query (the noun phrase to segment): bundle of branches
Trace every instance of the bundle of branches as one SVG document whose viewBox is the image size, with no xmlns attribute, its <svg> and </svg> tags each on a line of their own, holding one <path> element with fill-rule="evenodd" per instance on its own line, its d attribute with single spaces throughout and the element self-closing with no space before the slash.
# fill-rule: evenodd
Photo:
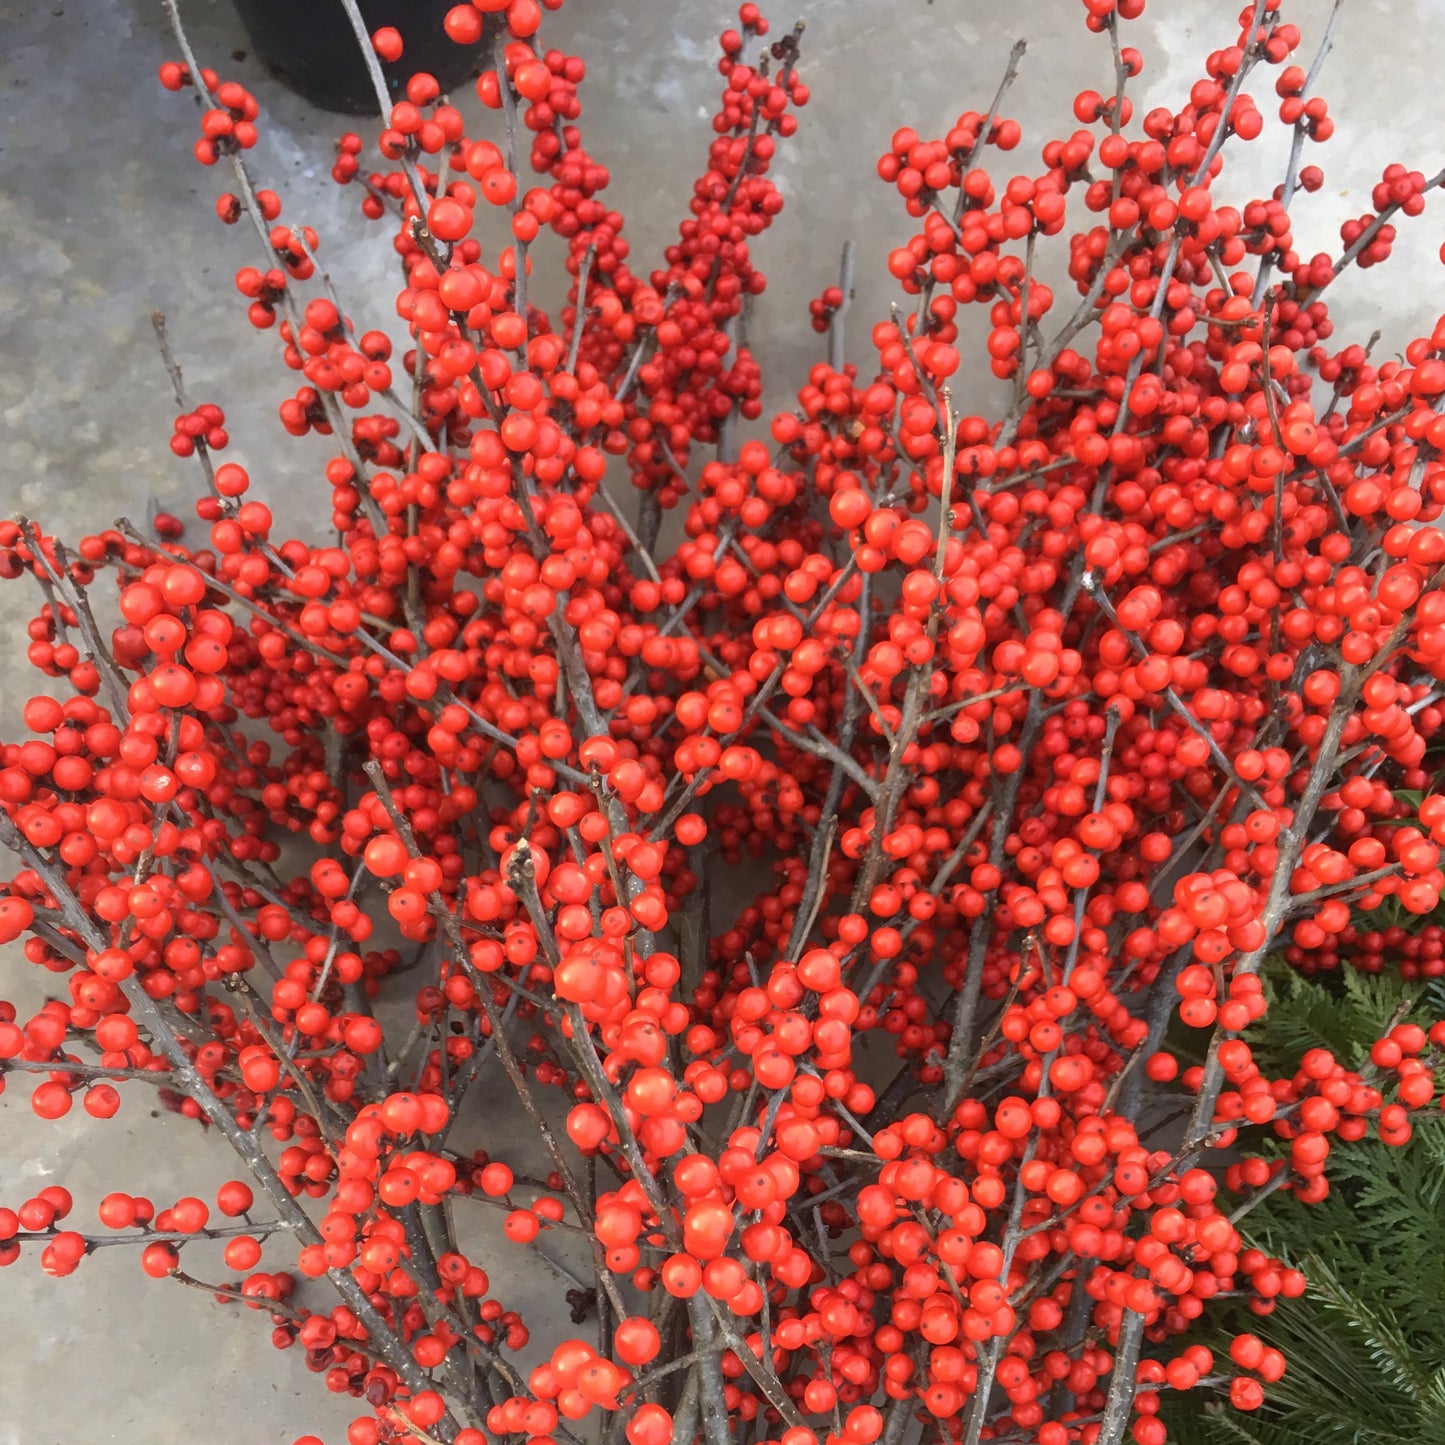
<svg viewBox="0 0 1445 1445">
<path fill-rule="evenodd" d="M 1298 250 L 1290 213 L 1324 182 L 1312 154 L 1334 129 L 1295 27 L 1270 0 L 1252 0 L 1178 105 L 1134 115 L 1143 57 L 1126 42 L 1144 0 L 1087 0 L 1107 86 L 1075 97 L 1078 126 L 1013 175 L 1006 89 L 931 140 L 901 128 L 876 167 L 908 219 L 887 263 L 901 301 L 849 355 L 849 269 L 809 310 L 828 346 L 789 405 L 761 427 L 761 375 L 740 323 L 765 286 L 754 255 L 783 202 L 769 175 L 806 101 L 798 29 L 775 36 L 752 3 L 721 37 L 723 89 L 704 166 L 657 268 L 640 275 L 581 128 L 583 61 L 544 46 L 537 0 L 458 5 L 446 26 L 464 44 L 495 35 L 480 136 L 423 73 L 383 104 L 378 160 L 344 136 L 333 173 L 389 231 L 405 272 L 392 334 L 356 327 L 316 261 L 320 240 L 251 175 L 255 97 L 198 62 L 168 0 L 179 52 L 160 80 L 202 103 L 195 157 L 227 178 L 217 211 L 259 247 L 235 277 L 250 319 L 294 374 L 279 410 L 287 431 L 326 438 L 331 532 L 288 539 L 226 448 L 224 408 L 178 395 L 173 451 L 196 460 L 202 538 L 117 524 L 67 546 L 26 519 L 0 525 L 0 571 L 39 584 L 28 658 L 44 681 L 0 756 L 0 840 L 16 854 L 0 924 L 57 992 L 32 1016 L 0 1017 L 0 1071 L 40 1117 L 113 1115 L 147 1087 L 237 1159 L 219 1195 L 148 1198 L 144 1160 L 115 1160 L 115 1190 L 78 1204 L 59 1182 L 0 1211 L 0 1257 L 82 1280 L 91 1250 L 134 1243 L 143 1270 L 250 1304 L 358 1409 L 349 1442 L 487 1439 L 895 1444 L 919 1421 L 928 1440 L 1161 1445 L 1163 1393 L 1200 1389 L 1255 1410 L 1288 1362 L 1257 1339 L 1220 1356 L 1185 1333 L 1232 1298 L 1298 1299 L 1304 1274 L 1239 1231 L 1260 1200 L 1327 1201 L 1330 1151 L 1370 1135 L 1398 1147 L 1433 1100 L 1445 1024 L 1385 1018 L 1365 1060 L 1326 1046 L 1256 1057 L 1265 959 L 1440 973 L 1439 949 L 1397 950 L 1369 920 L 1436 908 L 1445 817 L 1426 754 L 1445 721 L 1445 319 L 1388 361 L 1333 339 L 1327 298 L 1343 276 L 1380 261 L 1441 179 L 1392 164 L 1335 251 Z M 524 1316 L 497 1266 L 549 1270 L 548 1236 L 586 1245 L 570 1319 Z M 1224 164 L 1267 126 L 1259 87 L 1272 85 L 1291 157 L 1275 192 L 1230 203 Z M 969 306 L 987 312 L 986 358 L 1004 401 L 966 404 L 952 391 Z M 530 271 L 551 250 L 572 282 L 555 317 L 532 305 Z M 497 1094 L 515 1096 L 547 1163 L 528 1175 Z M 711 906 L 723 866 L 754 880 L 747 907 Z M 344 1 L 370 57 L 398 53 Z"/>
</svg>

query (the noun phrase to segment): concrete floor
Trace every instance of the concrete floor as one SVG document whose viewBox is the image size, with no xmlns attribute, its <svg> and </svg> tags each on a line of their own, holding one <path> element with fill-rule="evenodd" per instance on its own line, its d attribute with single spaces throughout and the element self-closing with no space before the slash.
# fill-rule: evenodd
<svg viewBox="0 0 1445 1445">
<path fill-rule="evenodd" d="M 193 398 L 225 405 L 235 458 L 248 464 L 283 528 L 314 529 L 326 513 L 321 444 L 285 438 L 274 410 L 293 380 L 244 320 L 230 277 L 253 257 L 244 228 L 222 229 L 211 208 L 222 181 L 190 161 L 194 111 L 155 83 L 156 65 L 174 54 L 157 0 L 5 0 L 0 12 L 0 426 L 0 515 L 23 509 L 71 536 L 157 505 L 188 517 L 197 478 L 166 449 L 174 406 L 151 339 L 150 312 L 163 309 Z M 1007 110 L 1024 124 L 1027 168 L 1045 136 L 1074 128 L 1068 105 L 1076 89 L 1110 84 L 1107 43 L 1084 32 L 1077 0 L 801 0 L 795 10 L 808 23 L 802 68 L 814 97 L 776 172 L 788 209 L 757 250 L 772 281 L 754 316 L 754 341 L 780 406 L 820 352 L 805 303 L 834 279 L 842 241 L 858 242 L 858 295 L 849 332 L 855 360 L 892 294 L 881 260 L 911 229 L 872 169 L 898 123 L 939 135 L 961 109 L 986 106 L 1015 35 L 1031 44 Z M 274 1353 L 263 1318 L 230 1319 L 202 1295 L 143 1279 L 128 1250 L 104 1250 L 67 1281 L 47 1281 L 29 1257 L 2 1276 L 11 1331 L 0 1357 L 0 1445 L 289 1441 L 309 1431 L 336 1445 L 355 1410 L 308 1379 L 300 1353 Z M 547 24 L 546 41 L 585 55 L 591 71 L 583 95 L 590 150 L 614 170 L 611 202 L 625 213 L 638 269 L 671 238 L 710 135 L 716 33 L 734 14 L 714 0 L 574 0 Z M 1339 220 L 1362 211 L 1385 163 L 1398 158 L 1432 172 L 1439 164 L 1436 56 L 1445 28 L 1445 0 L 1349 0 L 1322 87 L 1340 124 L 1340 140 L 1323 151 L 1327 187 L 1299 207 L 1297 232 L 1311 250 L 1336 249 Z M 331 138 L 347 124 L 311 110 L 239 54 L 248 44 L 226 0 L 186 0 L 182 7 L 199 57 L 253 88 L 266 119 L 253 167 L 323 239 L 323 256 L 359 325 L 393 320 L 394 260 L 384 239 L 357 223 L 357 195 L 329 183 Z M 96 1125 L 78 1110 L 57 1125 L 34 1120 L 21 1083 L 0 1104 L 0 1204 L 14 1206 L 47 1181 L 72 1188 L 82 1229 L 105 1190 L 124 1187 L 167 1203 L 181 1192 L 203 1193 L 229 1175 L 224 1144 L 149 1115 L 147 1100 L 131 1095 L 115 1122 Z M 1442 199 L 1405 233 L 1399 261 L 1351 284 L 1338 335 L 1383 331 L 1389 347 L 1432 325 Z M 1155 0 L 1131 37 L 1147 57 L 1138 110 L 1184 93 L 1207 50 L 1233 41 L 1237 0 Z M 13 736 L 29 681 L 20 674 L 24 622 L 35 606 L 22 583 L 0 588 L 0 735 Z M 1243 200 L 1283 172 L 1278 140 L 1254 147 L 1232 197 Z M 495 1292 L 544 1320 L 565 1285 L 510 1289 L 501 1250 Z M 33 1007 L 43 985 L 14 950 L 0 967 L 0 994 Z M 1288 7 L 1312 54 L 1327 0 L 1302 0 Z M 988 381 L 969 376 L 969 409 L 986 405 Z"/>
</svg>

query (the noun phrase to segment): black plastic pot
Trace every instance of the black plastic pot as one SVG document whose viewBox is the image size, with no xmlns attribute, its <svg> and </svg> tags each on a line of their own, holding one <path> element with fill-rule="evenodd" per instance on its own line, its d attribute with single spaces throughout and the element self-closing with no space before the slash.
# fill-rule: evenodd
<svg viewBox="0 0 1445 1445">
<path fill-rule="evenodd" d="M 234 0 L 256 55 L 281 81 L 313 104 L 329 110 L 354 114 L 377 114 L 376 100 L 359 44 L 340 0 Z M 391 93 L 398 96 L 407 77 L 419 70 L 435 74 L 444 92 L 461 85 L 478 74 L 488 61 L 485 44 L 465 48 L 448 39 L 443 29 L 443 18 L 457 0 L 357 0 L 369 34 L 386 25 L 395 28 L 403 39 L 403 57 L 397 65 L 382 64 Z"/>
</svg>

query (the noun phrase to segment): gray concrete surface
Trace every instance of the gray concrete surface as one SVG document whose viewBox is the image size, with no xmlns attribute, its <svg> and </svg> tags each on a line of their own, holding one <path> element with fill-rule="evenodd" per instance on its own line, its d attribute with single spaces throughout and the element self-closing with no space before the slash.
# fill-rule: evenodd
<svg viewBox="0 0 1445 1445">
<path fill-rule="evenodd" d="M 194 399 L 224 404 L 237 458 L 247 463 L 284 527 L 318 527 L 326 514 L 321 444 L 286 438 L 274 410 L 293 380 L 244 320 L 230 277 L 253 258 L 244 229 L 222 229 L 211 208 L 222 179 L 189 160 L 194 111 L 153 79 L 172 49 L 156 0 L 2 0 L 0 25 L 0 515 L 23 509 L 72 535 L 158 503 L 188 516 L 197 478 L 166 449 L 174 407 L 151 340 L 150 311 L 164 309 Z M 1031 47 L 1007 110 L 1024 124 L 1028 167 L 1045 136 L 1072 128 L 1068 102 L 1080 86 L 1109 84 L 1107 43 L 1084 32 L 1077 0 L 797 0 L 808 26 L 802 68 L 814 95 L 777 171 L 788 209 L 757 250 L 771 283 L 752 324 L 774 403 L 783 404 L 818 352 L 805 302 L 833 280 L 843 239 L 859 243 L 851 356 L 864 361 L 867 329 L 892 294 L 881 260 L 910 230 L 872 168 L 897 123 L 940 135 L 961 109 L 986 106 L 1013 37 L 1027 34 Z M 144 1280 L 127 1250 L 104 1250 L 67 1281 L 45 1280 L 31 1257 L 0 1275 L 9 1327 L 0 1358 L 0 1445 L 285 1443 L 308 1431 L 338 1445 L 354 1409 L 308 1378 L 299 1354 L 272 1351 L 263 1319 L 220 1310 L 198 1293 Z M 574 0 L 547 24 L 547 41 L 586 55 L 585 119 L 591 151 L 613 168 L 612 203 L 624 211 L 639 266 L 671 238 L 705 148 L 716 85 L 714 34 L 734 13 L 715 0 Z M 1308 249 L 1334 249 L 1338 221 L 1362 210 L 1385 162 L 1399 157 L 1430 171 L 1439 166 L 1436 59 L 1445 29 L 1445 0 L 1349 0 L 1324 85 L 1342 137 L 1324 150 L 1327 186 L 1298 210 Z M 185 0 L 183 9 L 202 60 L 242 79 L 261 97 L 266 119 L 253 166 L 323 238 L 323 255 L 357 321 L 382 326 L 392 317 L 395 265 L 384 238 L 356 220 L 357 195 L 329 183 L 330 141 L 344 123 L 311 110 L 235 53 L 248 44 L 226 0 Z M 148 1100 L 131 1094 L 117 1120 L 97 1125 L 78 1110 L 58 1125 L 34 1121 L 23 1082 L 0 1101 L 0 1204 L 14 1205 L 46 1181 L 72 1188 L 83 1228 L 107 1188 L 150 1193 L 162 1204 L 228 1177 L 224 1144 L 148 1114 Z M 1442 201 L 1436 196 L 1402 241 L 1400 262 L 1366 276 L 1339 314 L 1363 336 L 1377 325 L 1397 345 L 1437 314 Z M 1207 50 L 1232 41 L 1239 0 L 1155 0 L 1132 33 L 1147 59 L 1139 110 L 1184 92 Z M 0 586 L 0 735 L 12 736 L 25 694 L 23 622 L 34 606 L 21 583 Z M 487 1259 L 499 1295 L 546 1320 L 565 1285 L 519 1278 L 509 1249 Z M 14 950 L 0 963 L 0 994 L 33 1007 L 45 983 Z M 1283 167 L 1278 140 L 1253 148 L 1242 175 L 1275 179 Z M 1327 0 L 1298 0 L 1286 8 L 1311 37 L 1322 28 Z M 968 407 L 985 402 L 989 382 L 969 374 Z M 780 24 L 794 12 L 766 6 Z"/>
</svg>

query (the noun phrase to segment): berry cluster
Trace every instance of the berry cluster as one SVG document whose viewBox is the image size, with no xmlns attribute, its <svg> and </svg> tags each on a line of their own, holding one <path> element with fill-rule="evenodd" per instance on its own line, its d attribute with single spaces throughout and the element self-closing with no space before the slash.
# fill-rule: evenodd
<svg viewBox="0 0 1445 1445">
<path fill-rule="evenodd" d="M 348 1442 L 566 1442 L 588 1418 L 630 1445 L 897 1442 L 917 1419 L 940 1441 L 1163 1445 L 1162 1392 L 1206 1389 L 1252 1411 L 1287 1370 L 1267 1320 L 1305 1278 L 1247 1241 L 1247 1213 L 1274 1190 L 1323 1199 L 1333 1140 L 1409 1141 L 1414 1114 L 1435 1104 L 1445 1024 L 1400 1017 L 1361 1060 L 1311 1048 L 1280 1078 L 1260 1067 L 1249 1031 L 1268 1009 L 1265 964 L 1440 975 L 1445 795 L 1431 792 L 1445 705 L 1445 317 L 1389 360 L 1333 340 L 1327 292 L 1354 265 L 1376 264 L 1440 180 L 1391 165 L 1337 255 L 1300 252 L 1291 208 L 1324 182 L 1302 156 L 1334 130 L 1277 7 L 1253 0 L 1180 105 L 1134 114 L 1143 56 L 1123 41 L 1144 0 L 1086 0 L 1086 28 L 1111 40 L 1113 84 L 1076 97 L 1073 129 L 1012 176 L 998 166 L 1024 139 L 999 95 L 933 140 L 899 128 L 876 167 L 907 219 L 886 264 L 905 301 L 848 352 L 852 256 L 808 311 L 829 345 L 790 405 L 761 426 L 762 378 L 741 324 L 766 285 L 755 254 L 783 199 L 769 175 L 805 104 L 801 28 L 775 39 L 753 3 L 722 36 L 715 132 L 675 241 L 643 277 L 580 129 L 586 66 L 539 39 L 548 0 L 472 0 L 446 17 L 454 41 L 496 43 L 477 90 L 493 134 L 476 136 L 426 73 L 387 96 L 373 170 L 360 135 L 343 136 L 332 173 L 390 233 L 403 269 L 394 332 L 356 332 L 314 260 L 320 241 L 249 175 L 256 102 L 182 52 L 160 79 L 202 103 L 201 163 L 230 167 L 219 218 L 252 221 L 263 248 L 235 277 L 251 326 L 279 338 L 284 431 L 326 439 L 331 533 L 285 538 L 226 447 L 222 409 L 179 402 L 172 450 L 199 467 L 198 538 L 118 522 L 67 547 L 25 519 L 0 524 L 0 574 L 40 584 L 27 659 L 48 685 L 24 706 L 25 738 L 0 745 L 0 836 L 18 862 L 0 891 L 0 937 L 51 978 L 51 996 L 30 1018 L 0 1002 L 0 1085 L 31 1076 L 35 1114 L 112 1116 L 142 1089 L 231 1145 L 247 1178 L 164 1207 L 120 1189 L 98 1200 L 99 1234 L 79 1233 L 62 1186 L 0 1211 L 0 1257 L 68 1276 L 98 1247 L 135 1244 L 143 1269 L 261 1309 L 332 1390 L 363 1402 Z M 566 1229 L 591 1251 L 592 1283 L 567 1294 L 571 1325 L 511 1305 L 457 1222 L 490 1209 L 521 1260 Z M 1225 161 L 1267 125 L 1248 88 L 1271 68 L 1294 148 L 1271 196 L 1225 200 Z M 1261 1323 L 1220 1359 L 1185 1335 L 1216 1299 L 1240 1295 Z M 524 1175 L 487 1093 L 510 1090 L 547 1151 L 546 1176 Z M 955 404 L 971 306 L 985 307 L 990 402 Z M 529 275 L 550 231 L 573 285 L 555 320 L 529 298 Z M 724 866 L 753 881 L 752 901 L 721 917 L 711 887 Z M 113 588 L 120 622 L 105 633 L 90 600 Z M 1063 282 L 1042 280 L 1041 251 L 1058 237 Z M 681 513 L 676 543 L 658 544 L 666 507 Z"/>
<path fill-rule="evenodd" d="M 210 451 L 221 451 L 228 445 L 229 435 L 225 428 L 225 415 L 223 409 L 214 403 L 206 403 L 191 412 L 180 415 L 175 419 L 170 448 L 177 457 L 188 457 L 195 455 L 199 445 Z"/>
</svg>

